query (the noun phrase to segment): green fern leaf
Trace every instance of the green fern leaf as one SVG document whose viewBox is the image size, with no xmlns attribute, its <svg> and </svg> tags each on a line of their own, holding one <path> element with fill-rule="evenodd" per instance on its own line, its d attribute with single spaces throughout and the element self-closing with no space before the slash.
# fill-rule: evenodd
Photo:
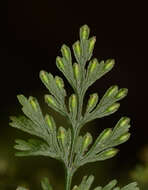
<svg viewBox="0 0 148 190">
<path fill-rule="evenodd" d="M 92 138 L 91 134 L 87 132 L 83 137 L 80 133 L 82 128 L 87 122 L 110 115 L 116 112 L 120 106 L 119 101 L 127 95 L 128 91 L 125 87 L 119 89 L 117 85 L 112 86 L 107 90 L 101 99 L 96 92 L 90 95 L 85 112 L 83 109 L 84 98 L 87 90 L 94 82 L 102 77 L 107 73 L 112 70 L 115 64 L 115 59 L 109 59 L 105 61 L 99 61 L 95 58 L 93 58 L 93 52 L 96 41 L 96 36 L 90 37 L 90 30 L 86 24 L 80 28 L 79 36 L 81 38 L 75 42 L 72 47 L 75 59 L 73 62 L 70 48 L 64 44 L 61 48 L 61 57 L 57 55 L 56 62 L 57 68 L 61 71 L 73 89 L 73 93 L 68 97 L 64 86 L 64 80 L 59 76 L 53 76 L 52 74 L 42 70 L 40 73 L 40 78 L 43 83 L 49 92 L 45 96 L 45 101 L 49 107 L 65 117 L 70 125 L 68 129 L 61 126 L 57 127 L 54 118 L 49 114 L 43 115 L 37 99 L 31 96 L 27 98 L 23 95 L 17 95 L 18 99 L 21 105 L 24 116 L 16 117 L 11 117 L 10 125 L 14 127 L 37 137 L 37 139 L 21 140 L 16 140 L 16 145 L 14 146 L 19 152 L 16 153 L 17 156 L 39 156 L 37 155 L 48 156 L 59 160 L 64 163 L 67 175 L 66 182 L 66 190 L 70 190 L 72 178 L 77 169 L 81 166 L 87 163 L 105 160 L 114 157 L 118 151 L 115 147 L 125 142 L 129 139 L 130 135 L 129 131 L 130 125 L 130 119 L 126 117 L 122 117 L 113 129 L 109 128 L 103 130 L 96 140 Z M 124 187 L 115 187 L 117 182 L 114 180 L 104 187 L 98 186 L 93 190 L 139 190 L 136 183 L 132 183 Z M 94 179 L 94 176 L 85 176 L 79 186 L 74 186 L 72 190 L 89 190 Z M 43 190 L 53 190 L 46 177 L 41 184 Z"/>
</svg>

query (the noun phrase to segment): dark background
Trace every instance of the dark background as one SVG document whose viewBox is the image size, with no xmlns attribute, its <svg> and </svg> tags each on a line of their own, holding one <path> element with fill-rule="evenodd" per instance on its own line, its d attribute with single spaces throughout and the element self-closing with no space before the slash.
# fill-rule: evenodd
<svg viewBox="0 0 148 190">
<path fill-rule="evenodd" d="M 28 0 L 23 0 L 19 1 L 16 0 L 12 1 L 8 1 L 8 20 L 4 18 L 2 24 L 5 23 L 2 27 L 0 59 L 1 68 L 0 81 L 0 131 L 1 149 L 4 155 L 10 156 L 10 160 L 14 152 L 9 153 L 12 149 L 13 143 L 16 136 L 19 136 L 15 129 L 11 129 L 8 125 L 10 115 L 21 113 L 20 107 L 17 102 L 16 95 L 22 93 L 27 96 L 32 95 L 37 97 L 43 99 L 42 95 L 47 92 L 39 79 L 38 74 L 42 68 L 53 73 L 62 76 L 56 67 L 55 62 L 56 55 L 60 55 L 60 46 L 64 43 L 70 46 L 78 39 L 79 27 L 84 24 L 88 24 L 91 30 L 91 35 L 97 35 L 97 42 L 95 47 L 94 56 L 100 59 L 114 58 L 116 62 L 115 68 L 103 78 L 98 81 L 91 87 L 89 92 L 98 92 L 101 96 L 112 84 L 117 84 L 121 87 L 127 87 L 129 90 L 129 94 L 122 102 L 119 111 L 113 115 L 103 119 L 100 122 L 97 120 L 93 122 L 93 133 L 97 136 L 99 131 L 98 124 L 101 125 L 101 130 L 105 127 L 112 127 L 120 117 L 126 115 L 131 117 L 132 129 L 131 127 L 132 136 L 129 142 L 121 146 L 121 150 L 116 160 L 116 169 L 122 170 L 126 167 L 132 168 L 137 163 L 139 159 L 137 155 L 139 150 L 148 143 L 148 128 L 147 124 L 148 120 L 147 113 L 147 44 L 147 33 L 146 29 L 147 21 L 147 16 L 143 6 L 136 4 L 119 4 L 115 6 L 106 1 L 104 6 L 100 3 L 91 2 L 87 3 L 61 2 L 56 1 L 52 2 L 48 0 L 40 1 Z M 19 161 L 30 167 L 31 163 L 29 158 L 24 160 L 20 158 L 24 161 Z M 43 166 L 44 159 L 38 162 Z M 22 179 L 28 180 L 27 176 Z M 55 170 L 52 167 L 51 171 Z M 16 158 L 12 158 L 16 160 L 19 162 Z M 55 162 L 55 165 L 59 163 Z"/>
</svg>

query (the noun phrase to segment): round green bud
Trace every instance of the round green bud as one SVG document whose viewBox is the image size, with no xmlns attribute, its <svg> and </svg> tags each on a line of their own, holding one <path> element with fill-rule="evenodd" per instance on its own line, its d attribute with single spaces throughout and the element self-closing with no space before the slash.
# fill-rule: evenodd
<svg viewBox="0 0 148 190">
<path fill-rule="evenodd" d="M 120 89 L 116 96 L 117 99 L 124 98 L 127 94 L 128 93 L 128 89 L 127 88 L 123 88 L 121 89 Z"/>
<path fill-rule="evenodd" d="M 91 111 L 96 105 L 98 101 L 98 94 L 96 93 L 92 93 L 94 94 L 91 94 L 89 99 L 88 102 L 87 106 L 86 111 Z"/>
<path fill-rule="evenodd" d="M 119 108 L 120 104 L 121 103 L 115 103 L 113 104 L 107 108 L 107 112 L 111 112 L 115 111 Z"/>
<path fill-rule="evenodd" d="M 80 39 L 85 40 L 87 40 L 89 36 L 90 30 L 88 26 L 87 25 L 83 25 L 80 29 Z"/>
<path fill-rule="evenodd" d="M 73 49 L 75 53 L 75 55 L 79 58 L 81 55 L 81 50 L 80 43 L 81 42 L 77 41 L 73 44 Z"/>
<path fill-rule="evenodd" d="M 115 148 L 112 148 L 104 152 L 104 156 L 108 157 L 112 157 L 116 155 L 117 154 L 119 150 Z"/>
<path fill-rule="evenodd" d="M 68 46 L 64 44 L 64 46 L 63 44 L 61 50 L 63 57 L 64 57 L 68 60 L 70 60 L 71 56 L 69 47 Z"/>
<path fill-rule="evenodd" d="M 75 94 L 72 94 L 69 99 L 70 105 L 70 106 L 73 110 L 77 105 L 77 98 Z"/>
<path fill-rule="evenodd" d="M 57 85 L 60 89 L 64 88 L 64 82 L 62 78 L 58 76 L 55 76 L 55 81 Z"/>
<path fill-rule="evenodd" d="M 121 142 L 124 142 L 128 140 L 130 136 L 130 133 L 126 132 L 128 133 L 126 133 L 119 138 L 120 143 Z"/>
<path fill-rule="evenodd" d="M 93 52 L 91 51 L 93 51 L 96 40 L 96 37 L 93 37 L 89 39 L 88 50 L 88 52 L 89 54 Z"/>
<path fill-rule="evenodd" d="M 45 101 L 49 104 L 54 105 L 52 106 L 56 106 L 56 103 L 52 95 L 45 95 Z"/>
<path fill-rule="evenodd" d="M 108 70 L 112 69 L 115 63 L 114 59 L 109 59 L 105 62 L 104 69 L 104 70 Z"/>
<path fill-rule="evenodd" d="M 66 136 L 66 131 L 63 127 L 59 127 L 58 132 L 58 137 L 62 142 L 63 146 L 64 145 Z"/>
<path fill-rule="evenodd" d="M 96 102 L 98 99 L 98 94 L 96 93 L 93 94 L 92 95 L 91 93 L 90 98 L 88 102 L 88 107 L 92 107 Z"/>
<path fill-rule="evenodd" d="M 76 80 L 78 80 L 80 76 L 80 69 L 78 64 L 76 63 L 73 64 L 73 69 L 74 75 Z"/>
<path fill-rule="evenodd" d="M 122 118 L 121 119 L 119 122 L 119 125 L 122 127 L 129 124 L 130 120 L 130 118 L 126 117 L 124 117 Z"/>
<path fill-rule="evenodd" d="M 40 76 L 43 81 L 48 84 L 49 82 L 48 77 L 47 74 L 48 76 L 47 72 L 43 71 L 40 71 Z"/>
<path fill-rule="evenodd" d="M 48 125 L 51 131 L 52 129 L 53 131 L 53 123 L 52 119 L 54 119 L 49 115 L 48 114 L 45 116 L 45 120 Z"/>
<path fill-rule="evenodd" d="M 64 68 L 64 64 L 63 61 L 61 57 L 57 56 L 56 61 L 58 67 L 62 70 L 64 70 L 65 66 Z"/>
<path fill-rule="evenodd" d="M 38 110 L 35 98 L 31 97 L 29 97 L 29 101 L 33 109 L 36 111 Z"/>
<path fill-rule="evenodd" d="M 91 74 L 93 71 L 94 73 L 94 71 L 97 67 L 98 66 L 98 62 L 97 59 L 92 59 L 94 60 L 90 61 L 88 68 L 88 74 Z"/>
<path fill-rule="evenodd" d="M 107 96 L 109 97 L 115 94 L 118 90 L 118 86 L 116 85 L 115 85 L 111 87 L 107 90 Z"/>
<path fill-rule="evenodd" d="M 84 150 L 90 145 L 92 141 L 92 137 L 90 133 L 87 133 L 84 137 L 83 143 L 82 147 L 83 145 L 82 149 Z"/>
<path fill-rule="evenodd" d="M 107 139 L 112 133 L 112 129 L 108 128 L 106 129 L 100 134 L 99 141 L 103 141 Z"/>
<path fill-rule="evenodd" d="M 76 118 L 77 112 L 77 96 L 74 94 L 72 94 L 69 98 L 69 110 L 71 114 L 71 115 L 73 118 L 74 120 Z"/>
</svg>

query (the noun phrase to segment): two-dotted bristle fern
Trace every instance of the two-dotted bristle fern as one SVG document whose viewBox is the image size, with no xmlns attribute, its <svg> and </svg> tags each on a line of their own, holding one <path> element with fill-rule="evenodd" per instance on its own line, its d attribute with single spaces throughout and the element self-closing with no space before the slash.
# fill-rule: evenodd
<svg viewBox="0 0 148 190">
<path fill-rule="evenodd" d="M 128 90 L 125 88 L 118 88 L 118 86 L 114 85 L 110 87 L 101 99 L 96 92 L 90 95 L 85 111 L 83 108 L 84 107 L 83 102 L 87 89 L 97 80 L 103 76 L 111 70 L 115 63 L 113 59 L 109 59 L 105 61 L 99 61 L 95 58 L 91 59 L 96 39 L 95 37 L 88 38 L 90 31 L 88 26 L 86 24 L 80 28 L 80 40 L 75 42 L 72 47 L 76 61 L 77 62 L 73 63 L 70 49 L 67 45 L 63 45 L 61 49 L 62 56 L 56 58 L 56 64 L 58 68 L 63 74 L 73 88 L 74 93 L 67 97 L 66 91 L 64 88 L 64 82 L 62 78 L 58 76 L 54 76 L 50 73 L 43 71 L 40 72 L 40 77 L 45 86 L 49 90 L 49 94 L 45 94 L 45 101 L 48 105 L 50 107 L 61 114 L 66 117 L 70 124 L 68 130 L 61 126 L 56 126 L 55 118 L 54 118 L 49 114 L 43 115 L 38 102 L 34 97 L 27 98 L 23 95 L 18 95 L 18 100 L 22 106 L 22 110 L 26 116 L 16 117 L 11 117 L 11 121 L 10 125 L 23 131 L 40 138 L 36 138 L 25 140 L 16 140 L 15 148 L 20 151 L 15 154 L 18 156 L 39 156 L 37 155 L 48 156 L 59 160 L 64 163 L 67 177 L 65 189 L 70 190 L 73 175 L 79 167 L 87 163 L 105 160 L 111 158 L 116 155 L 118 151 L 115 147 L 120 144 L 126 142 L 130 136 L 129 130 L 130 126 L 130 119 L 127 117 L 123 117 L 119 120 L 114 128 L 108 128 L 104 130 L 92 144 L 93 140 L 92 136 L 88 131 L 84 136 L 80 135 L 80 131 L 85 124 L 95 119 L 107 116 L 117 111 L 120 105 L 119 100 L 123 99 L 127 94 Z M 133 183 L 121 188 L 115 187 L 117 182 L 114 180 L 104 187 L 97 187 L 93 190 L 138 190 L 137 184 Z M 89 190 L 94 178 L 93 176 L 86 177 L 86 175 L 79 186 L 74 186 L 72 190 Z M 53 190 L 46 177 L 41 183 L 42 189 L 45 190 Z M 68 104 L 66 103 L 65 99 L 68 99 Z M 24 188 L 17 188 L 20 190 Z"/>
</svg>

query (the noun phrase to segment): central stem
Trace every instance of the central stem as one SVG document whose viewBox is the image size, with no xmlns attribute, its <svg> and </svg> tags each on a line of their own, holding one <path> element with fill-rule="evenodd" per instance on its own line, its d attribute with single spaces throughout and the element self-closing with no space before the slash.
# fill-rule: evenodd
<svg viewBox="0 0 148 190">
<path fill-rule="evenodd" d="M 69 165 L 67 169 L 67 173 L 66 184 L 66 190 L 70 190 L 71 186 L 72 178 L 74 174 L 75 170 L 73 166 L 74 151 L 75 146 L 77 138 L 79 134 L 79 128 L 76 128 L 73 135 L 73 139 L 71 147 L 71 151 Z"/>
<path fill-rule="evenodd" d="M 74 150 L 77 140 L 77 138 L 79 135 L 80 130 L 81 126 L 81 121 L 82 111 L 83 99 L 83 95 L 81 94 L 77 94 L 78 100 L 79 103 L 77 104 L 79 105 L 78 108 L 78 114 L 77 121 L 75 125 L 74 127 L 73 125 L 73 136 L 71 148 L 69 163 L 67 170 L 66 188 L 66 190 L 70 190 L 71 186 L 72 178 L 74 174 L 75 170 L 74 166 L 73 165 L 74 154 Z"/>
<path fill-rule="evenodd" d="M 70 169 L 67 169 L 67 173 L 66 184 L 66 190 L 70 190 L 71 189 L 71 185 L 73 173 Z"/>
</svg>

